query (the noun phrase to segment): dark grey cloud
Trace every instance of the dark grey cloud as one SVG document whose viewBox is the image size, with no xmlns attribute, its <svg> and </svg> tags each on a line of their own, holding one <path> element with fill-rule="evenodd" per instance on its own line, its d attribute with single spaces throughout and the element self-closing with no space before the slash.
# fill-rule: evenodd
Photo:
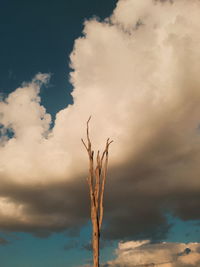
<svg viewBox="0 0 200 267">
<path fill-rule="evenodd" d="M 75 234 L 79 232 L 79 226 L 88 221 L 89 207 L 89 201 L 87 191 L 87 186 L 84 178 L 80 179 L 76 179 L 76 182 L 56 183 L 52 185 L 31 187 L 22 185 L 21 186 L 7 183 L 2 184 L 0 191 L 0 196 L 5 197 L 14 203 L 24 205 L 23 211 L 26 215 L 29 222 L 20 220 L 13 221 L 7 216 L 3 217 L 0 223 L 0 227 L 5 230 L 14 232 L 18 231 L 31 232 L 40 237 L 45 237 L 54 232 L 58 232 L 68 230 L 68 229 Z"/>
</svg>

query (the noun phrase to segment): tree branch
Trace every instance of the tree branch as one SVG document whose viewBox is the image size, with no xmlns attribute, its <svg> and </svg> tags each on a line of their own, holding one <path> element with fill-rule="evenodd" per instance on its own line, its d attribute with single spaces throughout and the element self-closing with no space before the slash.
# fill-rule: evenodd
<svg viewBox="0 0 200 267">
<path fill-rule="evenodd" d="M 100 213 L 99 218 L 99 229 L 101 229 L 103 217 L 103 210 L 104 212 L 103 202 L 105 186 L 106 178 L 107 174 L 108 160 L 108 153 L 109 145 L 114 141 L 109 141 L 109 137 L 107 140 L 105 149 L 103 153 L 101 161 L 102 161 L 103 167 L 102 182 L 101 186 L 100 199 L 100 208 L 99 215 Z M 106 155 L 105 162 L 104 160 L 103 162 L 105 154 Z"/>
</svg>

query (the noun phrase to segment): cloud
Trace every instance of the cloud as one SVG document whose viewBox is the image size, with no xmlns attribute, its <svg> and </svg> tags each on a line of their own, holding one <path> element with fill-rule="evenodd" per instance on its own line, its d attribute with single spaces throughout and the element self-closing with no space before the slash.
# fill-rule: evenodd
<svg viewBox="0 0 200 267">
<path fill-rule="evenodd" d="M 189 244 L 181 243 L 162 243 L 152 244 L 148 240 L 144 241 L 135 241 L 137 242 L 132 241 L 121 243 L 120 242 L 116 251 L 116 259 L 108 262 L 105 266 L 108 267 L 120 267 L 124 266 L 129 267 L 151 267 L 155 266 L 170 267 L 188 267 L 197 266 L 200 262 L 200 252 L 199 254 L 200 244 L 198 243 L 187 243 Z"/>
<path fill-rule="evenodd" d="M 45 236 L 52 232 L 79 227 L 89 219 L 89 200 L 85 178 L 87 174 L 87 156 L 80 140 L 85 134 L 85 122 L 92 113 L 91 136 L 96 149 L 102 148 L 107 137 L 114 139 L 110 152 L 109 173 L 105 199 L 105 210 L 106 228 L 103 235 L 109 239 L 126 239 L 133 237 L 139 239 L 161 239 L 165 237 L 170 227 L 162 211 L 168 211 L 185 220 L 199 219 L 199 204 L 200 182 L 199 178 L 200 138 L 199 131 L 200 115 L 199 107 L 200 101 L 200 80 L 199 76 L 200 62 L 199 40 L 200 23 L 199 12 L 200 2 L 196 0 L 162 1 L 140 0 L 120 0 L 110 17 L 103 21 L 92 19 L 84 23 L 84 35 L 76 40 L 71 55 L 71 66 L 73 70 L 70 75 L 73 88 L 72 96 L 75 103 L 57 113 L 54 128 L 50 127 L 51 117 L 40 103 L 40 87 L 48 84 L 49 75 L 38 73 L 30 83 L 24 83 L 0 103 L 1 142 L 0 175 L 1 184 L 0 191 L 0 227 L 5 230 L 32 232 L 40 236 Z"/>
</svg>

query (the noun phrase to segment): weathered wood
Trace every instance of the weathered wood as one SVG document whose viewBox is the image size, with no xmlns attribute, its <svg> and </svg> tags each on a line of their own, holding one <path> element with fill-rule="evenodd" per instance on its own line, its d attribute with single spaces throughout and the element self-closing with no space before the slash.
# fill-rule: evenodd
<svg viewBox="0 0 200 267">
<path fill-rule="evenodd" d="M 87 122 L 87 127 L 86 131 L 87 137 L 87 144 L 82 138 L 81 140 L 83 144 L 87 151 L 89 159 L 89 175 L 87 179 L 88 184 L 90 193 L 91 210 L 92 232 L 93 230 L 92 237 L 93 257 L 93 261 L 94 267 L 99 267 L 99 252 L 100 232 L 102 224 L 103 216 L 103 202 L 105 186 L 108 164 L 108 155 L 109 145 L 114 141 L 109 141 L 108 138 L 106 142 L 105 149 L 100 157 L 100 151 L 97 152 L 96 161 L 96 165 L 94 168 L 94 151 L 92 150 L 92 146 L 89 134 L 89 124 L 91 117 L 91 115 Z"/>
</svg>

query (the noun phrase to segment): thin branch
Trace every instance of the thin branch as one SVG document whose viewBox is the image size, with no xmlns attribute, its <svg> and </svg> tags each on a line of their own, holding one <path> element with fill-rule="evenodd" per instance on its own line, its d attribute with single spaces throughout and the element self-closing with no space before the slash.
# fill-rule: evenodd
<svg viewBox="0 0 200 267">
<path fill-rule="evenodd" d="M 87 146 L 84 140 L 82 138 L 81 140 L 88 153 L 89 159 L 89 177 L 87 179 L 89 187 L 91 200 L 91 205 L 95 205 L 95 198 L 93 185 L 94 175 L 94 169 L 93 165 L 94 165 L 93 161 L 94 151 L 92 151 L 91 143 L 89 135 L 89 124 L 91 117 L 92 116 L 90 116 L 87 122 Z"/>
<path fill-rule="evenodd" d="M 87 137 L 88 145 L 88 149 L 91 153 L 91 143 L 89 135 L 89 124 L 91 117 L 92 116 L 90 116 L 87 122 Z"/>
<path fill-rule="evenodd" d="M 99 221 L 99 229 L 101 229 L 103 217 L 103 210 L 104 212 L 103 202 L 105 186 L 106 178 L 107 174 L 108 160 L 108 153 L 109 145 L 114 141 L 109 141 L 109 139 L 107 139 L 106 146 L 102 156 L 102 162 L 103 164 L 104 155 L 106 155 L 106 157 L 105 161 L 103 165 L 102 184 L 101 186 L 100 201 L 100 210 L 99 215 L 100 213 L 99 218 L 100 216 Z"/>
<path fill-rule="evenodd" d="M 81 140 L 87 151 L 88 151 L 88 148 L 83 139 L 81 137 Z"/>
<path fill-rule="evenodd" d="M 95 202 L 97 213 L 98 215 L 99 205 L 99 200 L 100 184 L 101 172 L 100 157 L 100 152 L 98 149 L 96 160 L 95 179 L 96 177 L 95 186 Z"/>
</svg>

